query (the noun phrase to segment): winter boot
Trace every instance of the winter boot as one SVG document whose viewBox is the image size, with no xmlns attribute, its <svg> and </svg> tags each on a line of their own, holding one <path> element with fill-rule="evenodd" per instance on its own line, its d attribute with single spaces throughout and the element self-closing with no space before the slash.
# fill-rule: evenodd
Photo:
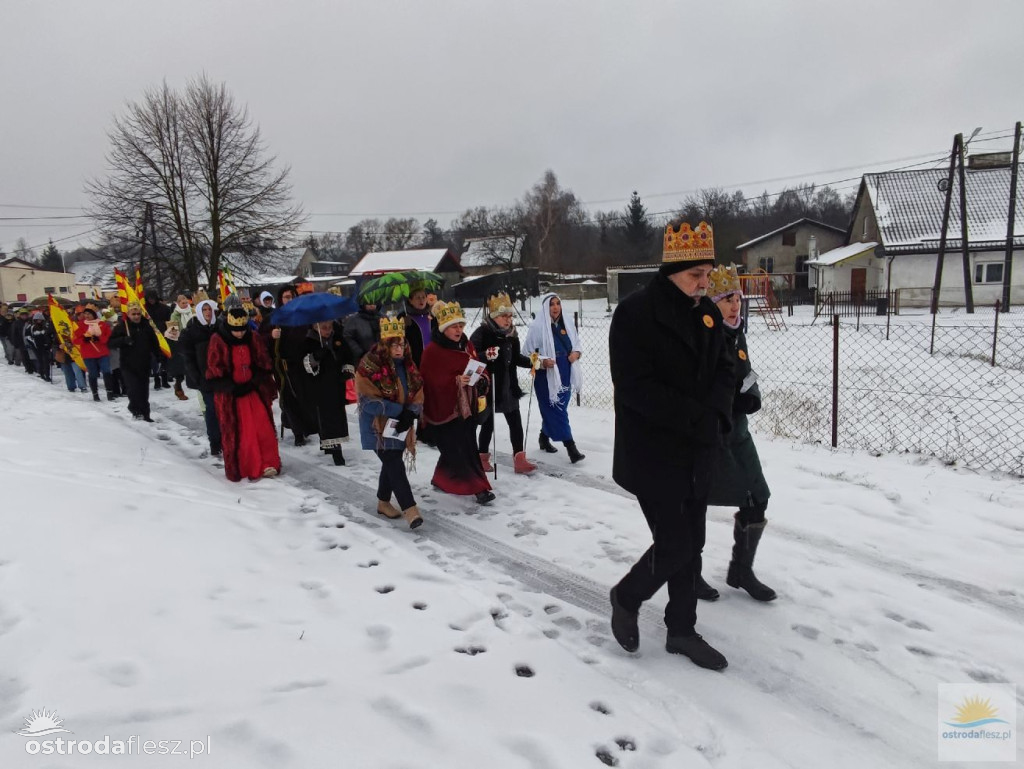
<svg viewBox="0 0 1024 769">
<path fill-rule="evenodd" d="M 698 633 L 686 636 L 668 636 L 666 642 L 666 649 L 669 653 L 686 655 L 698 666 L 712 670 L 721 670 L 727 667 L 727 661 L 724 656 L 704 641 Z"/>
<path fill-rule="evenodd" d="M 153 389 L 156 391 L 162 389 L 161 379 L 158 373 L 154 377 L 154 385 Z"/>
<path fill-rule="evenodd" d="M 331 449 L 329 453 L 331 454 L 335 465 L 338 466 L 345 466 L 346 462 L 340 447 L 336 447 Z"/>
<path fill-rule="evenodd" d="M 524 451 L 519 451 L 514 456 L 514 466 L 516 474 L 529 474 L 533 472 L 537 469 L 537 465 L 529 461 L 526 456 Z"/>
<path fill-rule="evenodd" d="M 734 525 L 734 545 L 727 575 L 727 584 L 731 587 L 745 589 L 755 600 L 767 602 L 775 599 L 777 595 L 774 590 L 760 582 L 753 573 L 752 567 L 756 552 L 767 521 L 763 521 L 742 526 L 737 513 Z"/>
<path fill-rule="evenodd" d="M 180 400 L 188 400 L 188 396 L 184 393 L 182 388 L 180 384 L 176 384 L 174 390 L 176 397 Z"/>
<path fill-rule="evenodd" d="M 93 397 L 93 401 L 100 401 L 100 398 L 98 390 L 98 377 L 93 376 L 89 376 L 88 381 Z"/>
<path fill-rule="evenodd" d="M 161 372 L 160 376 L 163 388 L 171 389 L 171 385 L 169 379 L 168 373 L 165 372 Z"/>
<path fill-rule="evenodd" d="M 294 446 L 303 446 L 307 444 L 306 438 L 300 433 L 296 432 L 294 436 Z"/>
<path fill-rule="evenodd" d="M 482 491 L 475 494 L 475 498 L 478 503 L 483 505 L 489 503 L 495 499 L 495 495 L 492 491 L 486 490 L 487 491 Z"/>
<path fill-rule="evenodd" d="M 420 515 L 417 504 L 412 506 L 402 511 L 402 516 L 409 525 L 409 529 L 416 529 L 424 522 Z"/>
<path fill-rule="evenodd" d="M 102 375 L 104 387 L 106 394 L 106 401 L 113 401 L 117 396 L 115 383 L 112 374 L 103 373 Z"/>
<path fill-rule="evenodd" d="M 378 500 L 376 510 L 378 514 L 390 519 L 396 519 L 402 516 L 402 512 L 393 506 L 389 500 Z"/>
<path fill-rule="evenodd" d="M 572 464 L 574 464 L 585 459 L 585 455 L 579 451 L 574 441 L 566 441 L 564 444 Z"/>
<path fill-rule="evenodd" d="M 696 597 L 700 600 L 711 602 L 717 601 L 720 596 L 719 591 L 706 582 L 700 574 L 696 574 L 694 588 L 695 586 Z"/>
<path fill-rule="evenodd" d="M 542 430 L 539 436 L 539 445 L 541 450 L 547 453 L 557 453 L 557 448 L 554 447 L 550 440 Z"/>
<path fill-rule="evenodd" d="M 630 612 L 621 605 L 617 599 L 617 586 L 610 590 L 610 599 L 612 611 L 611 626 L 613 636 L 623 649 L 629 652 L 636 652 L 639 647 L 638 612 Z"/>
<path fill-rule="evenodd" d="M 493 467 L 490 461 L 491 456 L 489 453 L 485 453 L 481 452 L 479 456 L 484 473 L 493 472 Z"/>
</svg>

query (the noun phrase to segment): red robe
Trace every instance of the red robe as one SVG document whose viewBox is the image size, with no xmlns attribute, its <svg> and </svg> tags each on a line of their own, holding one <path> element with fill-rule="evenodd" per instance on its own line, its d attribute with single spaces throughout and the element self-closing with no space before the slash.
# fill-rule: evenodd
<svg viewBox="0 0 1024 769">
<path fill-rule="evenodd" d="M 208 383 L 213 390 L 216 410 L 221 429 L 223 453 L 226 477 L 232 481 L 239 481 L 244 477 L 254 480 L 262 477 L 267 469 L 272 468 L 279 473 L 281 465 L 271 403 L 276 396 L 276 387 L 271 375 L 272 361 L 261 339 L 250 331 L 241 341 L 226 341 L 219 328 L 210 338 L 206 375 Z M 256 389 L 242 395 L 234 395 L 234 387 L 254 380 L 257 385 Z"/>
</svg>

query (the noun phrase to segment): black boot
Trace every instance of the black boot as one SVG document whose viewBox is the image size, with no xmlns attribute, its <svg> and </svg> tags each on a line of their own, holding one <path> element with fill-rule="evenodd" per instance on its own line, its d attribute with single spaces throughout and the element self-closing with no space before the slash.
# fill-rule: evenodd
<svg viewBox="0 0 1024 769">
<path fill-rule="evenodd" d="M 153 390 L 160 390 L 162 386 L 161 381 L 159 374 L 154 375 L 154 385 Z"/>
<path fill-rule="evenodd" d="M 346 462 L 340 447 L 336 447 L 331 449 L 329 453 L 331 454 L 335 465 L 338 466 L 345 466 Z"/>
<path fill-rule="evenodd" d="M 488 504 L 496 498 L 493 492 L 488 490 L 484 490 L 475 494 L 475 498 L 478 503 L 483 505 Z"/>
<path fill-rule="evenodd" d="M 88 379 L 89 384 L 93 397 L 93 401 L 100 401 L 100 398 L 98 390 L 98 377 L 92 376 L 90 375 Z"/>
<path fill-rule="evenodd" d="M 300 433 L 296 432 L 294 435 L 294 446 L 303 446 L 307 444 L 306 438 Z"/>
<path fill-rule="evenodd" d="M 639 646 L 638 612 L 630 612 L 619 604 L 617 593 L 617 587 L 613 587 L 610 592 L 610 599 L 612 611 L 611 626 L 613 636 L 623 649 L 629 652 L 636 652 Z"/>
<path fill-rule="evenodd" d="M 743 526 L 737 513 L 734 525 L 734 545 L 727 575 L 727 584 L 731 587 L 745 589 L 755 601 L 772 601 L 778 596 L 774 590 L 760 582 L 753 573 L 752 567 L 758 545 L 767 521 L 761 521 Z"/>
<path fill-rule="evenodd" d="M 539 446 L 542 451 L 549 453 L 557 453 L 557 448 L 555 448 L 548 437 L 547 437 L 542 430 L 539 435 Z"/>
<path fill-rule="evenodd" d="M 695 578 L 695 587 L 696 597 L 700 600 L 711 602 L 717 601 L 720 596 L 719 591 L 706 582 L 698 572 Z"/>
<path fill-rule="evenodd" d="M 668 636 L 666 643 L 666 649 L 669 653 L 686 655 L 697 665 L 703 668 L 714 670 L 721 670 L 728 666 L 727 660 L 723 655 L 712 647 L 697 633 L 686 636 Z"/>
<path fill-rule="evenodd" d="M 579 451 L 574 441 L 566 441 L 564 444 L 566 448 L 568 456 L 573 464 L 585 459 L 585 455 Z"/>
<path fill-rule="evenodd" d="M 106 400 L 111 401 L 116 398 L 114 382 L 111 374 L 103 373 L 102 375 L 104 387 L 106 394 Z"/>
</svg>

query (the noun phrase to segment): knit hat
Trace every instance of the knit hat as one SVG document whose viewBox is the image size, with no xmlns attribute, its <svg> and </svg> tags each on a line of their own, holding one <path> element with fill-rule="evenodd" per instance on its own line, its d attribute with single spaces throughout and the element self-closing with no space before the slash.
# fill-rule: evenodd
<svg viewBox="0 0 1024 769">
<path fill-rule="evenodd" d="M 695 230 L 688 223 L 683 222 L 676 232 L 670 224 L 665 229 L 661 273 L 667 276 L 699 265 L 714 265 L 715 258 L 713 232 L 712 227 L 705 222 L 700 222 Z"/>
<path fill-rule="evenodd" d="M 97 309 L 94 304 L 86 304 L 81 310 L 81 314 L 89 313 L 95 321 L 99 317 Z"/>
<path fill-rule="evenodd" d="M 742 288 L 735 265 L 725 266 L 720 264 L 709 274 L 709 284 L 706 294 L 714 303 L 734 293 L 738 293 L 742 296 Z"/>
<path fill-rule="evenodd" d="M 40 320 L 44 320 L 44 316 L 41 311 L 37 311 L 32 314 L 31 318 L 33 321 Z"/>
<path fill-rule="evenodd" d="M 439 330 L 443 332 L 448 327 L 457 323 L 466 323 L 466 319 L 460 304 L 454 301 L 449 303 L 438 301 L 431 307 L 431 312 L 437 321 Z"/>
</svg>

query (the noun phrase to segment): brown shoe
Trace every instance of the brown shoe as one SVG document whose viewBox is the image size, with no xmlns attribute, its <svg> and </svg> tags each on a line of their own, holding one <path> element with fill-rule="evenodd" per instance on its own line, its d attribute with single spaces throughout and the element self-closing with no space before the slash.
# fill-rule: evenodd
<svg viewBox="0 0 1024 769">
<path fill-rule="evenodd" d="M 175 393 L 176 397 L 180 400 L 188 400 L 188 396 L 187 396 L 180 387 L 175 389 Z"/>
<path fill-rule="evenodd" d="M 414 529 L 422 525 L 423 521 L 422 517 L 420 515 L 417 505 L 413 505 L 402 512 L 402 516 L 409 524 L 410 529 Z"/>
<path fill-rule="evenodd" d="M 388 501 L 378 500 L 377 507 L 377 513 L 391 519 L 396 519 L 402 516 L 402 513 Z"/>
</svg>

